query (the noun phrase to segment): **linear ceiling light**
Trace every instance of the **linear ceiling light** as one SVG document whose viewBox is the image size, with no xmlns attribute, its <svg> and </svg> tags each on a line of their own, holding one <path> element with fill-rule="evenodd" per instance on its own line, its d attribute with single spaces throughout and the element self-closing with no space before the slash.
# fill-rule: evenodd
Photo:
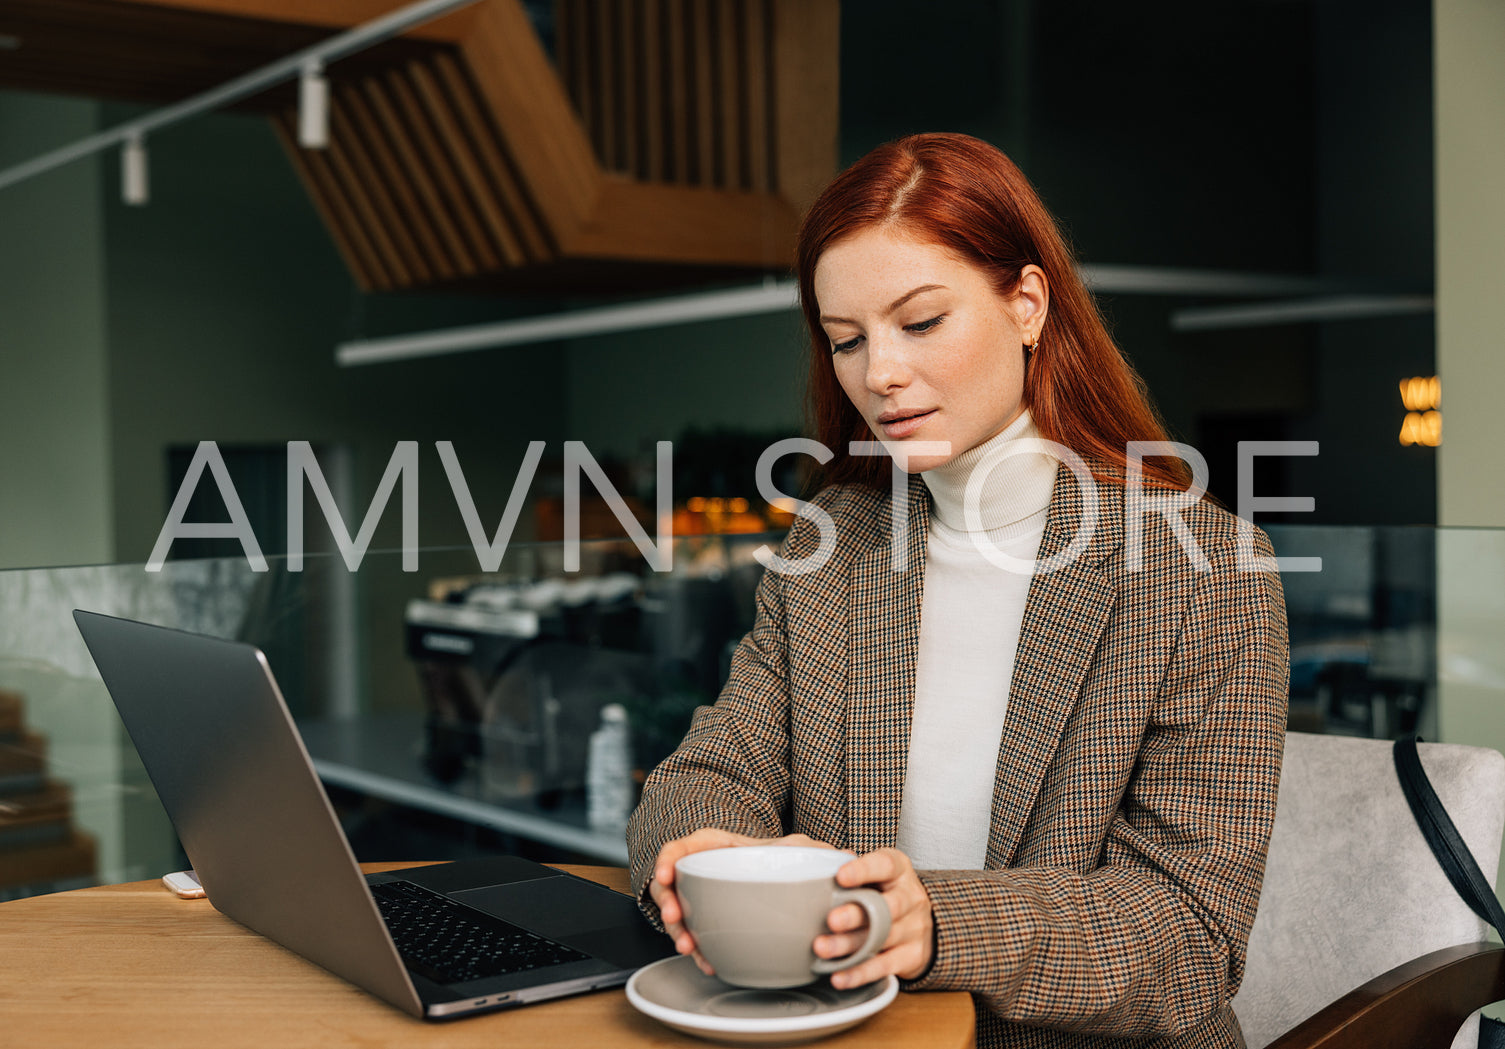
<svg viewBox="0 0 1505 1049">
<path fill-rule="evenodd" d="M 1333 293 L 1344 289 L 1340 282 L 1318 277 L 1194 268 L 1179 268 L 1100 264 L 1082 264 L 1078 271 L 1090 291 L 1108 294 L 1134 294 L 1239 297 L 1293 296 Z"/>
<path fill-rule="evenodd" d="M 106 131 L 98 133 L 0 172 L 0 190 L 68 163 L 120 145 L 196 115 L 221 108 L 280 83 L 305 75 L 309 68 L 321 69 L 328 62 L 374 45 L 477 0 L 420 0 L 254 71 L 211 90 Z"/>
<path fill-rule="evenodd" d="M 1187 308 L 1171 313 L 1171 328 L 1176 331 L 1201 331 L 1289 324 L 1368 319 L 1381 317 L 1432 312 L 1435 307 L 1434 297 L 1426 295 L 1345 295 L 1242 305 Z"/>
<path fill-rule="evenodd" d="M 798 294 L 795 282 L 767 280 L 763 285 L 560 313 L 422 333 L 348 341 L 336 346 L 336 362 L 342 366 L 364 365 L 567 338 L 598 335 L 798 308 Z M 1325 278 L 1227 271 L 1084 264 L 1079 271 L 1092 292 L 1106 294 L 1208 295 L 1239 296 L 1313 294 L 1332 290 L 1338 283 Z"/>
<path fill-rule="evenodd" d="M 770 280 L 761 285 L 626 304 L 571 311 L 550 315 L 456 328 L 427 333 L 344 342 L 335 348 L 337 364 L 347 366 L 404 360 L 465 351 L 675 325 L 699 321 L 791 310 L 799 304 L 796 282 Z"/>
</svg>

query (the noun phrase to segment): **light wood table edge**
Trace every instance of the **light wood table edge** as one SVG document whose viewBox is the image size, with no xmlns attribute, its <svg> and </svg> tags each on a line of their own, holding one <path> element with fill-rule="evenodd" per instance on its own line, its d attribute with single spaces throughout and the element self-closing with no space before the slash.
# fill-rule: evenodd
<svg viewBox="0 0 1505 1049">
<path fill-rule="evenodd" d="M 263 1049 L 268 1046 L 328 1049 L 514 1047 L 546 1046 L 705 1047 L 713 1044 L 682 1035 L 633 1010 L 620 988 L 443 1023 L 418 1021 L 222 916 L 205 901 L 179 900 L 155 878 L 0 903 L 0 1046 L 95 1047 L 171 1049 Z M 971 1049 L 975 1040 L 971 997 L 959 991 L 900 994 L 890 1007 L 852 1030 L 814 1044 L 835 1049 L 910 1047 Z M 623 892 L 628 888 L 623 868 L 559 864 L 560 869 Z M 367 873 L 425 865 L 412 862 L 363 863 Z"/>
</svg>

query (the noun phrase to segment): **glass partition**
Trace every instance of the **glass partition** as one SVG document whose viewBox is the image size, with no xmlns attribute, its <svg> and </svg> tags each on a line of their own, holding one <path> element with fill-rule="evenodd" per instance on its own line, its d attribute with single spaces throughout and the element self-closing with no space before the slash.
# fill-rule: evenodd
<svg viewBox="0 0 1505 1049">
<path fill-rule="evenodd" d="M 762 570 L 753 552 L 778 536 L 691 536 L 675 540 L 672 571 L 660 573 L 627 541 L 585 542 L 578 571 L 565 571 L 562 544 L 513 544 L 497 572 L 482 573 L 471 549 L 422 549 L 417 572 L 404 572 L 399 552 L 371 552 L 352 573 L 338 556 L 310 558 L 298 573 L 275 559 L 259 574 L 242 559 L 174 560 L 154 574 L 138 564 L 0 571 L 0 897 L 150 877 L 188 865 L 69 615 L 81 608 L 253 643 L 265 651 L 359 859 L 428 859 L 507 850 L 546 860 L 622 863 L 626 854 L 619 825 L 591 825 L 585 800 L 589 744 L 606 704 L 618 703 L 627 711 L 637 780 L 677 743 L 695 706 L 713 700 L 727 672 L 732 647 L 751 623 L 754 588 Z M 1292 641 L 1291 728 L 1384 737 L 1417 730 L 1430 739 L 1505 745 L 1505 646 L 1505 530 L 1271 527 L 1277 555 L 1322 558 L 1322 572 L 1284 574 Z"/>
<path fill-rule="evenodd" d="M 654 572 L 640 550 L 626 540 L 582 542 L 578 570 L 565 571 L 563 544 L 512 544 L 496 572 L 482 573 L 471 548 L 422 549 L 417 572 L 404 571 L 400 551 L 369 552 L 352 572 L 338 556 L 309 556 L 299 572 L 273 557 L 266 572 L 254 572 L 244 558 L 169 561 L 156 573 L 139 564 L 0 571 L 0 897 L 151 876 L 188 865 L 69 614 L 74 607 L 251 643 L 263 650 L 361 858 L 449 857 L 470 851 L 507 850 L 553 859 L 625 863 L 621 826 L 590 826 L 585 805 L 586 751 L 605 705 L 619 703 L 629 715 L 636 780 L 676 744 L 695 706 L 712 700 L 727 671 L 731 649 L 750 624 L 753 592 L 761 571 L 753 551 L 779 536 L 715 535 L 676 539 L 670 572 Z"/>
</svg>

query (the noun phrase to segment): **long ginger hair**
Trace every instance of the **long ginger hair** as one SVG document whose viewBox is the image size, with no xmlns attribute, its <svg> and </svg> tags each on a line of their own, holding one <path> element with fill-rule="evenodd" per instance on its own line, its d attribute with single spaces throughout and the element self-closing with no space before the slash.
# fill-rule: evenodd
<svg viewBox="0 0 1505 1049">
<path fill-rule="evenodd" d="M 1121 483 L 1127 471 L 1126 444 L 1131 441 L 1165 441 L 1167 434 L 1142 381 L 1113 340 L 1077 272 L 1075 260 L 1052 218 L 1021 171 L 998 149 L 978 139 L 958 134 L 919 134 L 879 146 L 838 176 L 823 192 L 804 217 L 797 240 L 796 261 L 801 303 L 812 340 L 806 406 L 817 439 L 836 454 L 820 477 L 822 483 L 864 483 L 886 490 L 891 467 L 886 457 L 847 455 L 848 442 L 876 439 L 836 379 L 814 289 L 815 267 L 828 246 L 859 232 L 877 227 L 941 246 L 985 273 L 998 293 L 1008 299 L 1017 293 L 1023 267 L 1034 263 L 1044 272 L 1050 293 L 1047 318 L 1025 371 L 1023 401 L 1042 437 L 1060 443 L 1081 455 L 1101 479 Z M 1157 457 L 1144 460 L 1144 480 L 1147 486 L 1187 488 L 1191 473 L 1183 460 Z"/>
</svg>

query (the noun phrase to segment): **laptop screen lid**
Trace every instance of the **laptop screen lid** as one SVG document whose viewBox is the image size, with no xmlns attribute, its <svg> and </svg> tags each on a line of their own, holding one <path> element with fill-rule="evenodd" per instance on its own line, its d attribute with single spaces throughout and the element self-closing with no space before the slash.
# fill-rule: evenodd
<svg viewBox="0 0 1505 1049">
<path fill-rule="evenodd" d="M 312 766 L 264 655 L 253 646 L 76 610 L 73 616 L 158 794 L 214 906 L 222 913 L 413 1015 L 423 1016 L 423 1007 Z"/>
</svg>

